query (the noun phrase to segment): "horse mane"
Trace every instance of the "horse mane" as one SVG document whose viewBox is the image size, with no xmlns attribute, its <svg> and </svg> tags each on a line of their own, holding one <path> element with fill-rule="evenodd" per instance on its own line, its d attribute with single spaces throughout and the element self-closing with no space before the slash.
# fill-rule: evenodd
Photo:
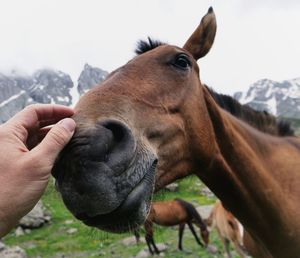
<svg viewBox="0 0 300 258">
<path fill-rule="evenodd" d="M 265 111 L 258 111 L 245 104 L 244 105 L 240 103 L 232 97 L 227 95 L 217 93 L 212 89 L 205 85 L 206 89 L 208 90 L 210 94 L 220 107 L 232 114 L 234 116 L 242 120 L 260 131 L 274 135 L 285 136 L 293 136 L 295 135 L 290 123 L 284 120 L 277 120 L 275 116 L 272 115 Z"/>
<path fill-rule="evenodd" d="M 156 47 L 167 44 L 162 42 L 161 41 L 152 39 L 149 37 L 148 36 L 148 41 L 140 40 L 137 42 L 137 46 L 135 50 L 135 53 L 138 55 L 140 55 L 146 52 L 156 48 Z"/>
<path fill-rule="evenodd" d="M 206 224 L 205 224 L 200 215 L 197 211 L 195 207 L 190 203 L 183 200 L 179 198 L 175 198 L 175 202 L 176 201 L 185 209 L 189 216 L 195 220 L 197 226 L 198 225 L 200 227 L 201 231 L 203 230 L 207 230 Z"/>
</svg>

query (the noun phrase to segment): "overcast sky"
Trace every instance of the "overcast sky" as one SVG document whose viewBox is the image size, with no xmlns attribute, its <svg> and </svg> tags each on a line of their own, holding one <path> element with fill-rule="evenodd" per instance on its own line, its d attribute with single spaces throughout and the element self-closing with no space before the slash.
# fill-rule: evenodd
<svg viewBox="0 0 300 258">
<path fill-rule="evenodd" d="M 47 67 L 61 70 L 70 74 L 76 82 L 85 63 L 110 71 L 122 65 L 134 56 L 133 52 L 138 39 L 145 39 L 148 35 L 175 45 L 182 46 L 194 30 L 209 7 L 213 6 L 217 18 L 218 28 L 215 43 L 209 54 L 199 61 L 201 80 L 220 92 L 231 93 L 240 90 L 246 90 L 250 84 L 259 79 L 266 78 L 277 80 L 290 79 L 300 77 L 300 0 L 153 0 L 149 1 L 143 0 L 43 0 L 0 0 L 0 72 L 8 72 L 13 69 L 19 70 L 30 73 L 36 69 Z"/>
</svg>

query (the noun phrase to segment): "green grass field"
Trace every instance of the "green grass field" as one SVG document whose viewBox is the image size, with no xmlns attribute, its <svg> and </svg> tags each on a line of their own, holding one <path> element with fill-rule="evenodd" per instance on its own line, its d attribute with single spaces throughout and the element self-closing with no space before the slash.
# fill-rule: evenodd
<svg viewBox="0 0 300 258">
<path fill-rule="evenodd" d="M 3 239 L 4 243 L 8 245 L 18 245 L 24 249 L 29 257 L 107 257 L 118 258 L 135 257 L 140 250 L 147 246 L 141 243 L 128 246 L 122 245 L 121 240 L 133 235 L 129 233 L 123 234 L 111 234 L 90 228 L 75 219 L 65 207 L 58 193 L 54 189 L 52 181 L 48 187 L 43 199 L 44 204 L 50 212 L 52 216 L 51 222 L 39 229 L 32 230 L 31 233 L 16 237 L 13 231 Z M 205 258 L 212 257 L 222 257 L 223 248 L 217 236 L 216 232 L 211 232 L 210 243 L 216 246 L 220 252 L 213 255 L 198 245 L 187 227 L 184 235 L 183 242 L 184 252 L 177 251 L 177 241 L 178 229 L 155 226 L 155 232 L 154 236 L 156 243 L 163 243 L 167 244 L 168 248 L 164 253 L 166 257 L 201 257 Z M 209 198 L 201 195 L 200 191 L 203 186 L 199 180 L 195 177 L 190 177 L 183 180 L 179 183 L 179 189 L 177 193 L 165 192 L 157 194 L 154 199 L 157 200 L 171 199 L 179 197 L 198 205 L 214 204 L 216 198 Z M 76 228 L 78 231 L 72 235 L 67 232 L 71 228 Z"/>
</svg>

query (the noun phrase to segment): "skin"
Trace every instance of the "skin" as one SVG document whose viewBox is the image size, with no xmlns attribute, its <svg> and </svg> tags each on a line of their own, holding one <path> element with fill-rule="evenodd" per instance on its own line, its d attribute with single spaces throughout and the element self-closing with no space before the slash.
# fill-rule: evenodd
<svg viewBox="0 0 300 258">
<path fill-rule="evenodd" d="M 57 178 L 59 190 L 65 203 L 75 216 L 89 225 L 110 231 L 119 232 L 129 230 L 144 221 L 149 210 L 152 191 L 148 191 L 150 185 L 156 191 L 175 180 L 194 173 L 213 191 L 223 204 L 244 226 L 247 238 L 245 244 L 250 253 L 258 257 L 297 257 L 300 252 L 300 206 L 299 202 L 300 190 L 300 140 L 296 137 L 278 137 L 261 132 L 226 112 L 216 103 L 199 78 L 199 68 L 197 60 L 207 54 L 212 46 L 216 29 L 215 16 L 211 8 L 201 21 L 199 26 L 182 48 L 169 45 L 163 45 L 136 57 L 109 75 L 103 83 L 83 96 L 76 105 L 74 118 L 78 125 L 77 133 L 67 150 L 58 161 L 54 174 L 64 175 Z M 130 141 L 130 146 L 116 155 L 112 155 L 126 143 Z M 126 160 L 126 166 L 115 166 L 121 158 Z M 102 131 L 107 133 L 107 138 L 98 136 Z M 149 169 L 148 163 L 154 166 L 156 171 Z M 104 125 L 112 120 L 111 124 L 110 129 Z M 84 139 L 91 144 L 85 145 L 81 139 Z M 186 67 L 181 67 L 181 63 L 188 63 Z M 145 191 L 139 191 L 141 183 Z M 155 175 L 155 181 L 150 177 Z M 111 216 L 116 213 L 120 216 Z M 113 169 L 107 169 L 110 165 Z M 113 226 L 118 223 L 118 227 Z"/>
<path fill-rule="evenodd" d="M 59 105 L 42 105 L 41 104 L 28 106 L 17 114 L 8 121 L 0 126 L 0 180 L 1 184 L 0 193 L 0 238 L 7 233 L 16 225 L 18 221 L 32 209 L 41 197 L 47 185 L 51 170 L 54 162 L 58 154 L 69 140 L 72 136 L 75 129 L 75 122 L 69 116 L 73 115 L 73 110 L 67 107 Z M 51 130 L 48 126 L 52 126 Z"/>
</svg>

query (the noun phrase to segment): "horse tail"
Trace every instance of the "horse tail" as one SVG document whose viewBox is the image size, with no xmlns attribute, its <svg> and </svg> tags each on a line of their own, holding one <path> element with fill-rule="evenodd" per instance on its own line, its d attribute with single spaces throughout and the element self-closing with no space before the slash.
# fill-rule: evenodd
<svg viewBox="0 0 300 258">
<path fill-rule="evenodd" d="M 198 225 L 201 230 L 207 230 L 207 229 L 206 225 L 198 212 L 194 206 L 194 205 L 179 198 L 176 198 L 175 201 L 176 201 L 185 209 L 187 213 L 190 218 L 195 220 L 196 224 L 197 225 Z"/>
</svg>

